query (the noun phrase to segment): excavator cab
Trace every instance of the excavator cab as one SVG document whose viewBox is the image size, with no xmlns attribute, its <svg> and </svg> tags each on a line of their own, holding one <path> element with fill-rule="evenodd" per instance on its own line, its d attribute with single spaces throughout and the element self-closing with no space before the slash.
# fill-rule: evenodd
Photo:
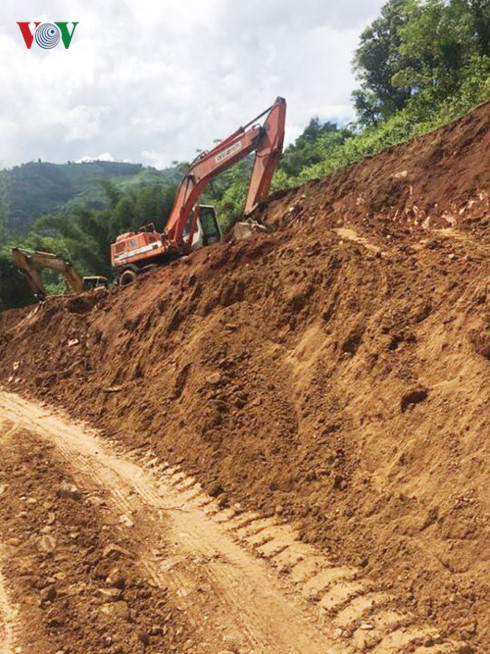
<svg viewBox="0 0 490 654">
<path fill-rule="evenodd" d="M 210 205 L 200 205 L 200 222 L 203 232 L 204 245 L 206 246 L 218 242 L 222 237 L 222 233 L 219 225 L 214 207 Z"/>
<path fill-rule="evenodd" d="M 195 250 L 215 243 L 221 239 L 222 235 L 217 218 L 215 208 L 210 205 L 199 205 L 199 214 L 192 240 L 192 249 Z M 186 224 L 183 235 L 187 240 L 192 220 L 192 213 Z"/>
</svg>

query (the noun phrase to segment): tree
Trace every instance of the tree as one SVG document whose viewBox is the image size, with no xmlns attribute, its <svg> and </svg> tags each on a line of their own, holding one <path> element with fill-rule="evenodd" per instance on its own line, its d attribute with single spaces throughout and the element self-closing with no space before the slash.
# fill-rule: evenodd
<svg viewBox="0 0 490 654">
<path fill-rule="evenodd" d="M 107 198 L 109 199 L 111 208 L 114 208 L 122 197 L 122 193 L 120 189 L 112 181 L 108 180 L 100 180 L 100 184 Z"/>
<path fill-rule="evenodd" d="M 336 124 L 329 122 L 321 123 L 318 117 L 313 117 L 301 135 L 296 139 L 295 143 L 286 148 L 280 163 L 280 169 L 286 172 L 287 175 L 294 176 L 298 176 L 303 168 L 319 162 L 323 159 L 325 154 L 324 149 L 325 142 L 333 135 L 338 134 L 338 129 Z"/>
<path fill-rule="evenodd" d="M 11 308 L 21 307 L 32 302 L 34 299 L 33 295 L 26 280 L 14 266 L 7 244 L 7 239 L 5 229 L 5 209 L 4 205 L 0 200 L 0 311 Z"/>
<path fill-rule="evenodd" d="M 164 184 L 144 185 L 125 192 L 121 191 L 112 184 L 103 184 L 110 197 L 112 208 L 100 210 L 77 208 L 69 215 L 60 214 L 43 216 L 37 220 L 29 237 L 34 247 L 51 251 L 60 251 L 72 261 L 83 274 L 111 276 L 110 247 L 120 233 L 137 230 L 146 223 L 155 222 L 157 229 L 162 229 L 174 200 L 176 189 L 174 183 Z"/>
<path fill-rule="evenodd" d="M 362 87 L 352 94 L 361 126 L 375 126 L 406 107 L 411 111 L 413 118 L 417 120 L 425 118 L 442 102 L 451 96 L 456 96 L 473 71 L 484 68 L 475 58 L 487 58 L 490 51 L 490 2 L 486 0 L 391 0 L 381 9 L 381 15 L 363 33 L 354 60 L 354 67 Z"/>
<path fill-rule="evenodd" d="M 11 258 L 5 252 L 0 254 L 0 311 L 12 308 L 19 308 L 34 302 L 34 297 L 30 288 L 24 276 L 16 269 Z"/>
<path fill-rule="evenodd" d="M 357 77 L 361 83 L 361 88 L 354 93 L 353 98 L 361 125 L 374 125 L 405 106 L 412 93 L 411 87 L 394 86 L 392 77 L 406 66 L 407 57 L 400 54 L 400 40 L 399 31 L 406 21 L 404 11 L 410 0 L 389 0 L 381 10 L 381 16 L 374 21 L 361 35 L 360 44 L 356 50 L 353 65 Z"/>
<path fill-rule="evenodd" d="M 216 206 L 217 210 L 218 219 L 223 232 L 227 231 L 233 226 L 235 222 L 243 217 L 243 212 L 251 174 L 252 172 L 253 156 L 249 156 L 229 169 L 215 180 L 212 187 L 208 187 L 203 198 L 204 202 L 210 201 Z"/>
<path fill-rule="evenodd" d="M 0 249 L 2 248 L 6 241 L 5 220 L 5 208 L 4 204 L 0 200 Z"/>
<path fill-rule="evenodd" d="M 43 216 L 36 221 L 33 232 L 29 237 L 33 248 L 59 252 L 65 256 L 79 269 L 82 274 L 110 275 L 110 246 L 112 233 L 111 228 L 111 221 L 112 215 L 110 210 L 101 211 L 81 209 L 77 209 L 69 217 L 61 214 Z"/>
<path fill-rule="evenodd" d="M 120 233 L 128 232 L 133 230 L 134 221 L 136 214 L 136 200 L 134 196 L 126 195 L 119 200 L 112 213 L 111 223 L 112 231 L 116 236 Z"/>
<path fill-rule="evenodd" d="M 476 37 L 476 41 L 479 54 L 483 56 L 490 56 L 490 2 L 487 0 L 469 0 L 468 4 L 472 15 L 474 32 Z"/>
<path fill-rule="evenodd" d="M 157 229 L 162 229 L 168 218 L 174 203 L 178 185 L 171 183 L 163 185 L 161 184 L 156 185 L 154 184 L 142 187 L 136 198 L 136 214 L 139 226 L 150 223 L 154 223 Z"/>
<path fill-rule="evenodd" d="M 479 57 L 485 48 L 481 42 L 489 26 L 485 19 L 485 9 L 480 1 L 468 0 L 427 0 L 423 3 L 419 0 L 409 0 L 404 10 L 406 20 L 399 30 L 400 43 L 399 50 L 406 61 L 405 67 L 393 76 L 393 85 L 404 88 L 408 85 L 415 90 L 410 106 L 416 109 L 419 115 L 427 113 L 436 105 L 450 96 L 456 95 L 468 76 L 468 67 L 475 68 L 474 56 Z"/>
</svg>

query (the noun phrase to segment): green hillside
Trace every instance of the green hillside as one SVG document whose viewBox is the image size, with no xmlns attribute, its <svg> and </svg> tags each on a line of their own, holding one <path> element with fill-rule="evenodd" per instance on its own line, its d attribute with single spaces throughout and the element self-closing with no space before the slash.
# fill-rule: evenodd
<svg viewBox="0 0 490 654">
<path fill-rule="evenodd" d="M 141 164 L 95 161 L 94 162 L 57 164 L 42 162 L 31 162 L 6 170 L 0 171 L 0 189 L 5 211 L 5 230 L 8 235 L 15 237 L 27 234 L 35 220 L 44 214 L 61 213 L 67 215 L 77 207 L 83 207 L 89 209 L 102 209 L 109 206 L 109 200 L 100 182 L 105 180 L 110 181 L 123 190 L 160 182 L 175 181 L 179 180 L 179 173 L 173 168 L 161 171 L 151 168 L 144 168 Z"/>
</svg>

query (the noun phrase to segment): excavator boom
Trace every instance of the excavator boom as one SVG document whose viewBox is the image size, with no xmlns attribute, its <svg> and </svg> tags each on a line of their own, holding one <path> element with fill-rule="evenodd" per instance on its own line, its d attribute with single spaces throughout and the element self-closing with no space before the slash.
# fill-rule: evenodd
<svg viewBox="0 0 490 654">
<path fill-rule="evenodd" d="M 246 217 L 252 214 L 257 207 L 267 199 L 272 178 L 279 161 L 283 147 L 285 131 L 286 102 L 282 98 L 278 98 L 272 107 L 264 124 L 257 144 L 254 165 L 249 187 L 244 213 Z"/>
<path fill-rule="evenodd" d="M 244 127 L 240 128 L 210 151 L 202 153 L 191 165 L 180 185 L 175 202 L 166 227 L 166 236 L 171 243 L 177 246 L 189 247 L 195 230 L 196 216 L 191 224 L 189 232 L 186 232 L 186 243 L 182 242 L 185 227 L 193 209 L 204 189 L 214 178 L 250 154 L 255 151 L 255 160 L 245 207 L 245 216 L 250 215 L 267 196 L 272 178 L 282 151 L 285 127 L 286 101 L 279 96 L 272 106 L 251 121 Z M 259 126 L 256 121 L 268 113 L 265 124 Z"/>
<path fill-rule="evenodd" d="M 38 298 L 44 298 L 47 294 L 40 270 L 34 265 L 27 252 L 18 248 L 12 248 L 12 255 L 14 263 L 19 270 L 24 274 L 33 292 Z"/>
</svg>

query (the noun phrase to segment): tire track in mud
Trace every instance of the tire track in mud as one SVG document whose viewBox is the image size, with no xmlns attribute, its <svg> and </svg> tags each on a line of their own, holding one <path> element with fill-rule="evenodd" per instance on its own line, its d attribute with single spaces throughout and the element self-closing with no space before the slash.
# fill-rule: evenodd
<svg viewBox="0 0 490 654">
<path fill-rule="evenodd" d="M 154 474 L 120 455 L 93 433 L 52 414 L 36 405 L 18 397 L 1 393 L 0 398 L 0 412 L 24 428 L 55 446 L 82 486 L 99 486 L 111 495 L 106 499 L 135 524 L 130 535 L 142 545 L 139 562 L 156 585 L 169 588 L 177 606 L 183 610 L 201 642 L 198 651 L 214 653 L 227 649 L 253 654 L 316 654 L 323 651 L 341 652 L 315 622 L 310 614 L 308 605 L 287 595 L 263 562 L 258 561 L 236 543 L 197 505 L 185 502 L 181 493 L 169 484 L 164 489 Z M 155 537 L 161 532 L 166 547 L 158 549 L 158 538 L 153 539 L 145 532 L 139 534 L 137 515 L 144 510 L 145 520 L 152 515 L 166 515 L 159 525 L 155 519 Z M 168 509 L 185 503 L 182 510 Z"/>
<path fill-rule="evenodd" d="M 255 512 L 243 511 L 238 505 L 222 511 L 216 501 L 204 493 L 198 482 L 178 468 L 170 466 L 148 451 L 143 456 L 140 451 L 126 452 L 119 445 L 101 439 L 90 429 L 73 423 L 15 395 L 1 392 L 0 411 L 13 421 L 55 444 L 68 465 L 80 475 L 110 491 L 114 503 L 132 522 L 141 510 L 161 516 L 166 540 L 164 557 L 160 556 L 157 543 L 150 543 L 149 551 L 141 553 L 141 564 L 156 585 L 169 587 L 203 640 L 202 651 L 217 651 L 206 647 L 206 637 L 211 629 L 230 650 L 258 654 L 316 654 L 327 651 L 331 654 L 370 650 L 375 654 L 396 654 L 415 649 L 418 654 L 455 654 L 466 651 L 463 644 L 445 641 L 442 635 L 399 607 L 400 599 L 380 588 L 375 581 L 364 576 L 361 568 L 334 565 L 317 549 L 300 541 L 296 532 L 279 518 L 267 518 Z M 211 611 L 205 613 L 209 597 Z"/>
</svg>

